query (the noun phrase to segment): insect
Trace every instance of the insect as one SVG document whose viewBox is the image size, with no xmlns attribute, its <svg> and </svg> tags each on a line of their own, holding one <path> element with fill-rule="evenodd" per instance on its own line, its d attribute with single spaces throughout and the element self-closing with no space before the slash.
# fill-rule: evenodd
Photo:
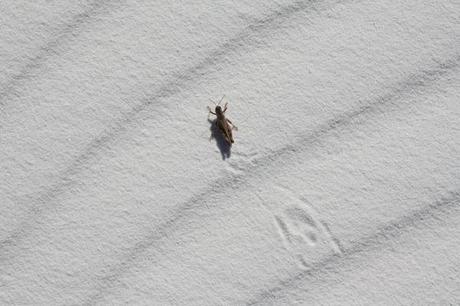
<svg viewBox="0 0 460 306">
<path fill-rule="evenodd" d="M 215 112 L 214 113 L 208 105 L 209 114 L 210 113 L 217 116 L 216 124 L 223 134 L 225 139 L 230 146 L 234 141 L 232 133 L 232 129 L 238 130 L 237 129 L 237 127 L 233 125 L 233 124 L 229 119 L 225 117 L 224 113 L 226 112 L 228 103 L 226 102 L 223 109 L 223 111 L 220 105 L 225 96 L 226 95 L 224 95 L 217 104 L 214 101 L 210 100 L 216 105 L 215 110 Z"/>
</svg>

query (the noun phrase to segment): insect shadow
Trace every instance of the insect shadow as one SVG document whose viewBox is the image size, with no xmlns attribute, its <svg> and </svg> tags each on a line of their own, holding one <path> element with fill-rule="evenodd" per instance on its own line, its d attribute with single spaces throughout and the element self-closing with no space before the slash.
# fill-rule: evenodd
<svg viewBox="0 0 460 306">
<path fill-rule="evenodd" d="M 216 144 L 222 156 L 222 159 L 225 160 L 226 158 L 230 158 L 231 154 L 231 146 L 225 139 L 223 134 L 220 130 L 217 125 L 217 119 L 212 120 L 208 117 L 208 121 L 210 124 L 210 129 L 211 133 L 210 140 L 214 139 L 216 140 Z"/>
</svg>

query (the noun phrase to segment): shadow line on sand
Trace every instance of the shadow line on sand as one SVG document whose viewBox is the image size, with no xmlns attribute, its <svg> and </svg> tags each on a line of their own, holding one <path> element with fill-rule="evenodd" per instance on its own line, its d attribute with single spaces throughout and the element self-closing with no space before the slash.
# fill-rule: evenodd
<svg viewBox="0 0 460 306">
<path fill-rule="evenodd" d="M 80 31 L 82 26 L 97 15 L 104 11 L 108 5 L 113 3 L 114 1 L 103 0 L 91 2 L 86 9 L 79 13 L 74 15 L 69 22 L 64 25 L 58 32 L 54 34 L 52 39 L 51 39 L 39 48 L 34 56 L 27 60 L 21 70 L 12 76 L 10 78 L 0 90 L 0 110 L 5 111 L 4 109 L 7 105 L 6 101 L 16 92 L 17 87 L 31 76 L 33 71 L 39 69 L 45 62 L 50 57 L 58 55 L 60 46 L 68 40 L 76 36 L 76 32 Z"/>
</svg>

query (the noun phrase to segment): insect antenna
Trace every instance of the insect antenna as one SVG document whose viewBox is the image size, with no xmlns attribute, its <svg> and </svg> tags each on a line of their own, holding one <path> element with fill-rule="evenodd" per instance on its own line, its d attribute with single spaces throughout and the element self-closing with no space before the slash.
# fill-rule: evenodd
<svg viewBox="0 0 460 306">
<path fill-rule="evenodd" d="M 217 105 L 221 105 L 220 104 L 224 98 L 225 96 L 224 94 L 221 99 L 219 101 Z"/>
</svg>

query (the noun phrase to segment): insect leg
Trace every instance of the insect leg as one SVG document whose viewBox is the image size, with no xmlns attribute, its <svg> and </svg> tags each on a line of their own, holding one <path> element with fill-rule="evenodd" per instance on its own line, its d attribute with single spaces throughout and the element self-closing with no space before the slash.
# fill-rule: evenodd
<svg viewBox="0 0 460 306">
<path fill-rule="evenodd" d="M 210 113 L 214 115 L 215 115 L 217 114 L 213 112 L 209 106 L 207 107 Z"/>
<path fill-rule="evenodd" d="M 238 129 L 230 120 L 226 118 L 227 121 L 229 121 L 227 122 L 231 124 L 233 129 L 238 130 Z"/>
</svg>

